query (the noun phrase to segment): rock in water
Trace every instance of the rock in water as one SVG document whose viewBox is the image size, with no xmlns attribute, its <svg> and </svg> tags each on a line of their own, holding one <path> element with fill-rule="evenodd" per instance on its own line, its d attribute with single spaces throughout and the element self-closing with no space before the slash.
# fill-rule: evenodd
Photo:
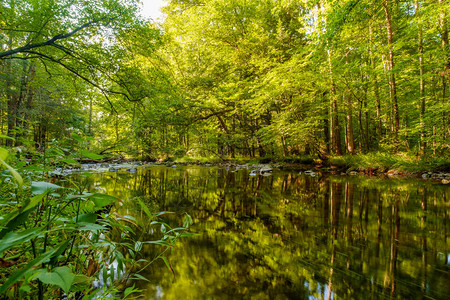
<svg viewBox="0 0 450 300">
<path fill-rule="evenodd" d="M 263 174 L 272 172 L 273 169 L 271 167 L 265 166 L 267 167 L 262 167 L 260 170 L 260 174 Z"/>
</svg>

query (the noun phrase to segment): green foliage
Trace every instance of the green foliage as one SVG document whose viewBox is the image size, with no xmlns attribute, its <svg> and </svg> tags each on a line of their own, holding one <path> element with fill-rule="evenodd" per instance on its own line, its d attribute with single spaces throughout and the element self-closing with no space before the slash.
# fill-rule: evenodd
<svg viewBox="0 0 450 300">
<path fill-rule="evenodd" d="M 167 1 L 165 21 L 161 24 L 151 24 L 136 17 L 138 1 L 113 0 L 108 2 L 64 1 L 47 3 L 19 1 L 4 7 L 0 29 L 0 41 L 5 46 L 0 54 L 0 104 L 2 124 L 0 139 L 7 145 L 22 147 L 24 155 L 29 157 L 49 147 L 54 139 L 60 143 L 60 151 L 46 154 L 67 164 L 77 165 L 63 149 L 76 148 L 69 144 L 78 143 L 78 155 L 95 160 L 105 157 L 131 157 L 150 160 L 213 157 L 221 159 L 311 156 L 322 160 L 334 155 L 385 151 L 391 153 L 414 152 L 424 159 L 443 156 L 448 159 L 448 61 L 445 47 L 449 21 L 443 22 L 449 7 L 447 2 L 406 1 L 394 9 L 392 1 L 384 1 L 394 33 L 392 41 L 387 44 L 386 15 L 383 5 L 373 0 L 347 1 L 267 1 L 255 0 Z M 388 48 L 393 49 L 393 71 L 386 55 Z M 391 78 L 395 79 L 397 87 L 393 95 Z M 68 146 L 64 142 L 72 136 Z"/>
<path fill-rule="evenodd" d="M 447 171 L 449 166 L 448 160 L 444 158 L 422 159 L 410 155 L 406 153 L 402 154 L 390 154 L 382 152 L 376 152 L 372 153 L 334 157 L 330 158 L 330 164 L 342 168 L 352 170 L 377 169 L 382 172 L 390 169 L 413 172 L 428 171 Z"/>
<path fill-rule="evenodd" d="M 192 218 L 186 214 L 182 228 L 172 228 L 168 223 L 158 221 L 160 214 L 150 212 L 149 208 L 140 200 L 141 207 L 154 222 L 139 221 L 129 216 L 124 216 L 114 213 L 114 206 L 121 200 L 106 194 L 84 192 L 90 174 L 83 175 L 79 180 L 60 181 L 58 185 L 51 182 L 32 180 L 41 177 L 39 173 L 27 177 L 22 189 L 14 195 L 8 192 L 16 189 L 14 185 L 1 185 L 0 222 L 0 255 L 2 263 L 0 270 L 0 295 L 7 298 L 28 297 L 50 298 L 57 293 L 64 293 L 71 297 L 78 293 L 94 296 L 106 292 L 119 293 L 119 282 L 126 282 L 128 278 L 139 278 L 139 274 L 153 263 L 155 259 L 150 259 L 141 255 L 142 245 L 152 245 L 157 248 L 158 257 L 168 262 L 167 251 L 173 248 L 178 239 L 190 235 L 185 232 L 192 223 Z M 136 235 L 136 232 L 148 232 L 152 228 L 161 228 L 162 238 L 146 240 L 144 235 Z M 132 287 L 125 289 L 122 297 L 127 298 L 140 291 Z M 92 281 L 102 279 L 103 291 L 98 291 L 93 288 Z"/>
</svg>

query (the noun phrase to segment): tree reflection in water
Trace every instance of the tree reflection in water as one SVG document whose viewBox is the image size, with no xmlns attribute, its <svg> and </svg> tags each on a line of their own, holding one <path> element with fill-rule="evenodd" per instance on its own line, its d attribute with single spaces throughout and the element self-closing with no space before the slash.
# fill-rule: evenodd
<svg viewBox="0 0 450 300">
<path fill-rule="evenodd" d="M 112 194 L 124 199 L 125 203 L 119 210 L 125 210 L 141 218 L 139 207 L 133 198 L 138 196 L 146 202 L 152 210 L 181 212 L 168 222 L 181 223 L 182 212 L 188 212 L 194 219 L 192 230 L 200 234 L 181 241 L 169 258 L 174 269 L 174 276 L 162 262 L 151 266 L 143 274 L 150 282 L 135 282 L 147 292 L 145 298 L 184 299 L 236 299 L 241 298 L 264 299 L 300 299 L 312 297 L 322 299 L 373 299 L 396 298 L 420 299 L 424 298 L 445 299 L 450 295 L 448 213 L 450 189 L 446 186 L 410 179 L 385 179 L 358 177 L 325 177 L 315 178 L 284 172 L 274 172 L 272 176 L 249 176 L 247 169 L 233 172 L 214 167 L 209 168 L 188 166 L 175 169 L 162 166 L 151 166 L 131 175 L 125 172 L 98 174 L 92 177 L 93 185 L 99 185 Z M 155 245 L 143 249 L 149 256 L 153 255 Z"/>
</svg>

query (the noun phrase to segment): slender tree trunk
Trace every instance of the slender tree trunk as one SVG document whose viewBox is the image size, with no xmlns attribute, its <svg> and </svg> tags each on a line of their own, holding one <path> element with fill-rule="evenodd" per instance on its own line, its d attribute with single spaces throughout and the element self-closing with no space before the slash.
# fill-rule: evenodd
<svg viewBox="0 0 450 300">
<path fill-rule="evenodd" d="M 345 93 L 344 95 L 347 108 L 346 121 L 346 150 L 348 154 L 355 154 L 354 138 L 353 127 L 353 107 L 351 93 L 350 88 L 352 87 L 348 87 L 348 89 Z M 350 81 L 349 71 L 348 73 L 348 66 L 347 67 L 347 74 Z M 348 60 L 347 56 L 346 59 L 346 65 L 348 65 Z"/>
<path fill-rule="evenodd" d="M 35 89 L 31 86 L 33 85 L 28 84 L 27 87 L 26 98 L 25 109 L 22 127 L 23 127 L 25 137 L 28 138 L 27 134 L 31 120 L 32 115 L 31 111 L 33 107 L 33 102 L 35 93 Z M 29 78 L 28 80 L 29 82 L 33 81 L 36 75 L 36 70 L 35 65 L 31 64 L 28 73 Z"/>
<path fill-rule="evenodd" d="M 424 155 L 426 148 L 426 138 L 425 123 L 424 119 L 426 103 L 425 100 L 425 93 L 424 70 L 424 62 L 423 39 L 423 35 L 421 22 L 420 17 L 420 11 L 419 0 L 415 0 L 415 6 L 416 12 L 415 12 L 418 24 L 418 42 L 419 64 L 419 71 L 420 75 L 419 92 L 420 114 L 420 155 Z"/>
<path fill-rule="evenodd" d="M 360 152 L 365 152 L 364 147 L 365 142 L 364 141 L 365 138 L 364 133 L 362 117 L 362 101 L 360 101 L 358 107 L 358 125 L 359 141 L 359 146 Z"/>
<path fill-rule="evenodd" d="M 444 61 L 443 84 L 443 105 L 446 105 L 446 90 L 447 82 L 450 87 L 450 66 L 449 43 L 449 37 L 447 25 L 447 17 L 444 6 L 447 0 L 439 0 L 440 10 L 440 17 L 441 39 L 442 48 L 444 55 Z M 442 119 L 442 123 L 443 127 L 442 129 L 443 141 L 445 141 L 448 134 L 450 134 L 450 110 L 448 111 L 443 111 Z"/>
<path fill-rule="evenodd" d="M 375 57 L 373 51 L 373 29 L 371 24 L 369 24 L 369 29 L 370 51 L 370 56 L 371 66 L 373 77 L 373 88 L 375 97 L 376 105 L 376 128 L 377 136 L 378 140 L 380 140 L 382 136 L 381 110 L 381 102 L 379 92 L 379 87 L 378 80 L 375 68 Z"/>
<path fill-rule="evenodd" d="M 340 132 L 339 120 L 338 113 L 338 105 L 336 91 L 336 87 L 334 82 L 332 64 L 332 54 L 331 49 L 327 51 L 328 56 L 329 68 L 330 84 L 331 88 L 330 97 L 331 104 L 330 111 L 330 135 L 331 143 L 332 147 L 331 148 L 335 155 L 342 155 L 342 150 Z"/>
<path fill-rule="evenodd" d="M 369 116 L 369 112 L 367 108 L 367 88 L 365 88 L 364 96 L 363 101 L 363 107 L 365 120 L 364 121 L 364 130 L 363 137 L 364 135 L 363 144 L 363 149 L 365 153 L 369 152 L 370 139 L 369 136 L 369 124 L 370 120 Z"/>
<path fill-rule="evenodd" d="M 354 137 L 353 130 L 353 126 L 352 105 L 352 100 L 351 96 L 347 93 L 346 98 L 347 109 L 346 124 L 346 131 L 347 139 L 346 137 L 347 143 L 347 153 L 351 154 L 355 154 Z"/>
<path fill-rule="evenodd" d="M 324 140 L 326 148 L 326 153 L 329 154 L 330 154 L 330 133 L 329 129 L 330 129 L 329 119 L 327 115 L 328 110 L 327 107 L 329 105 L 325 105 L 325 98 L 323 93 L 322 97 L 325 109 L 324 107 L 324 109 L 323 116 L 324 114 L 323 122 L 323 126 Z"/>
<path fill-rule="evenodd" d="M 329 133 L 330 139 L 330 153 L 333 153 L 337 155 L 342 155 L 342 149 L 341 142 L 339 121 L 338 112 L 338 105 L 336 91 L 336 86 L 334 82 L 332 63 L 332 53 L 331 49 L 327 49 L 327 54 L 329 71 L 330 83 L 330 106 L 329 110 L 330 120 L 330 129 Z M 322 16 L 322 25 L 326 26 L 327 20 L 326 13 L 324 13 L 325 5 L 323 0 L 318 2 L 318 7 Z"/>
<path fill-rule="evenodd" d="M 385 13 L 387 33 L 388 38 L 389 54 L 389 72 L 390 70 L 389 79 L 390 92 L 393 108 L 393 115 L 394 121 L 393 125 L 394 141 L 396 151 L 399 143 L 398 136 L 400 125 L 399 111 L 397 97 L 397 91 L 396 80 L 394 72 L 395 65 L 394 56 L 393 41 L 394 33 L 392 23 L 392 19 L 391 12 L 389 6 L 392 0 L 384 0 L 382 3 Z"/>
</svg>

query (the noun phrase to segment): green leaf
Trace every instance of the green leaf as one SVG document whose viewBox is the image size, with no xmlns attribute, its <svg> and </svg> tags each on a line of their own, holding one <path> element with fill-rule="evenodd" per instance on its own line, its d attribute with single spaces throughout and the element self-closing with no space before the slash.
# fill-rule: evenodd
<svg viewBox="0 0 450 300">
<path fill-rule="evenodd" d="M 139 198 L 137 198 L 138 202 L 145 213 L 149 218 L 153 219 L 153 215 L 148 208 L 144 202 Z"/>
<path fill-rule="evenodd" d="M 7 291 L 10 286 L 11 286 L 21 279 L 28 271 L 36 266 L 46 262 L 52 258 L 52 257 L 57 256 L 62 247 L 66 247 L 67 245 L 67 241 L 66 241 L 61 244 L 58 248 L 50 250 L 38 257 L 29 262 L 24 268 L 16 272 L 9 276 L 5 283 L 0 287 L 0 294 L 1 294 Z"/>
<path fill-rule="evenodd" d="M 97 194 L 90 195 L 89 198 L 90 199 L 94 202 L 95 206 L 101 208 L 110 204 L 117 201 L 118 199 L 115 197 L 105 194 L 95 193 Z"/>
<path fill-rule="evenodd" d="M 30 201 L 21 209 L 24 211 L 33 209 L 34 207 L 38 205 L 47 194 L 50 190 L 47 191 L 47 192 L 36 195 L 30 198 Z"/>
<path fill-rule="evenodd" d="M 47 182 L 32 182 L 31 186 L 31 190 L 34 195 L 40 194 L 61 188 L 63 187 Z"/>
<path fill-rule="evenodd" d="M 78 221 L 77 220 L 77 217 L 75 217 L 72 219 L 78 223 L 89 224 L 94 224 L 97 220 L 97 215 L 93 213 L 88 213 L 90 214 L 82 214 L 78 216 Z"/>
<path fill-rule="evenodd" d="M 91 231 L 104 230 L 107 228 L 101 225 L 97 224 L 96 225 L 97 218 L 97 214 L 90 213 L 92 214 L 83 214 L 78 216 L 78 222 L 76 223 L 79 227 L 78 229 L 82 231 Z M 76 217 L 74 217 L 73 220 L 76 221 Z"/>
<path fill-rule="evenodd" d="M 4 135 L 0 134 L 0 138 L 8 139 L 11 140 L 15 141 L 15 139 L 11 137 Z"/>
<path fill-rule="evenodd" d="M 132 286 L 125 289 L 123 299 L 125 299 L 130 295 L 134 293 L 137 293 L 142 291 L 140 290 L 135 288 L 135 285 Z"/>
<path fill-rule="evenodd" d="M 9 152 L 5 149 L 0 147 L 0 159 L 5 161 L 7 158 L 9 154 Z"/>
<path fill-rule="evenodd" d="M 146 244 L 154 244 L 164 246 L 172 247 L 172 245 L 167 242 L 160 240 L 156 240 L 158 241 L 146 241 L 141 243 Z"/>
<path fill-rule="evenodd" d="M 174 271 L 167 259 L 167 258 L 163 256 L 161 257 L 160 257 L 164 262 L 171 272 L 174 274 Z"/>
<path fill-rule="evenodd" d="M 188 214 L 186 213 L 183 225 L 185 227 L 183 228 L 188 228 L 189 226 L 193 224 L 193 222 L 192 217 Z"/>
<path fill-rule="evenodd" d="M 0 159 L 0 163 L 4 165 L 10 172 L 13 176 L 16 181 L 20 187 L 23 185 L 23 180 L 20 174 L 10 166 L 1 158 Z M 4 157 L 5 154 L 3 150 L 6 150 L 2 148 L 0 148 L 0 157 Z M 6 156 L 7 158 L 7 155 Z"/>
<path fill-rule="evenodd" d="M 82 231 L 92 231 L 104 230 L 108 229 L 104 226 L 97 224 L 77 223 L 80 225 L 79 230 Z"/>
<path fill-rule="evenodd" d="M 70 243 L 71 241 L 71 239 L 69 239 L 64 242 L 60 244 L 56 250 L 55 254 L 52 257 L 49 263 L 49 265 L 55 266 L 58 260 L 58 258 L 66 249 Z"/>
<path fill-rule="evenodd" d="M 98 154 L 85 150 L 81 150 L 80 153 L 84 156 L 91 159 L 98 160 L 105 158 L 103 157 L 105 156 L 99 155 Z"/>
<path fill-rule="evenodd" d="M 4 227 L 0 232 L 0 238 L 2 238 L 8 233 L 12 231 L 19 226 L 24 223 L 27 219 L 29 214 L 36 205 L 40 203 L 40 202 L 46 194 L 37 195 L 28 200 L 24 203 L 23 207 L 10 213 L 3 218 L 0 223 L 0 227 Z"/>
<path fill-rule="evenodd" d="M 45 284 L 56 285 L 64 290 L 64 292 L 68 293 L 71 287 L 74 282 L 76 276 L 71 269 L 66 266 L 61 267 L 57 267 L 51 271 L 48 271 L 45 269 L 35 277 Z"/>
<path fill-rule="evenodd" d="M 89 289 L 94 278 L 86 277 L 88 276 L 84 275 L 77 274 L 75 277 L 71 287 L 70 290 L 73 292 L 83 291 Z"/>
<path fill-rule="evenodd" d="M 80 143 L 84 142 L 83 141 L 82 137 L 79 135 L 75 133 L 72 133 L 72 138 Z"/>
<path fill-rule="evenodd" d="M 137 252 L 141 251 L 143 243 L 139 241 L 138 240 L 135 244 L 134 248 L 136 252 Z"/>
<path fill-rule="evenodd" d="M 33 228 L 29 229 L 19 232 L 10 232 L 5 235 L 0 241 L 0 254 L 4 251 L 10 248 L 15 246 L 17 247 L 21 244 L 30 240 L 41 234 L 42 227 L 36 227 L 38 228 Z"/>
<path fill-rule="evenodd" d="M 134 274 L 132 277 L 132 279 L 136 279 L 145 281 L 150 282 L 150 280 L 139 274 Z"/>
<path fill-rule="evenodd" d="M 167 214 L 174 214 L 174 212 L 165 211 L 161 211 L 163 212 L 160 212 L 156 214 L 155 215 L 155 216 L 159 216 Z"/>
<path fill-rule="evenodd" d="M 61 161 L 67 164 L 72 165 L 78 165 L 79 163 L 75 160 L 71 158 L 66 158 L 68 159 L 62 159 Z"/>
</svg>

